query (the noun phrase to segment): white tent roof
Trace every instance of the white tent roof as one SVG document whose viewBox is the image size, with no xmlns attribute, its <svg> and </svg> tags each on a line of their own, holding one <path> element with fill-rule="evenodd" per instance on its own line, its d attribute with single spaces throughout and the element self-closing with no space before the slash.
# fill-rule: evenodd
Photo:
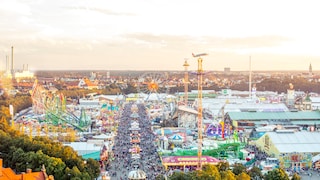
<svg viewBox="0 0 320 180">
<path fill-rule="evenodd" d="M 91 138 L 96 139 L 108 139 L 112 138 L 112 136 L 108 136 L 104 134 L 101 134 L 99 135 L 94 136 Z"/>
<path fill-rule="evenodd" d="M 102 146 L 97 146 L 96 144 L 92 144 L 85 142 L 72 142 L 70 143 L 65 143 L 62 145 L 67 146 L 73 147 L 72 148 L 76 151 L 77 151 L 79 155 L 83 155 L 93 153 L 99 151 L 100 151 L 100 150 Z"/>
<path fill-rule="evenodd" d="M 319 152 L 320 154 L 320 133 L 318 132 L 300 131 L 302 132 L 290 132 L 286 131 L 288 132 L 269 132 L 265 133 L 270 137 L 270 139 L 275 146 L 279 151 L 281 153 L 299 152 L 304 153 L 302 152 L 314 153 Z"/>
<path fill-rule="evenodd" d="M 133 180 L 146 179 L 146 173 L 143 171 L 139 169 L 138 170 L 134 170 L 130 172 L 129 171 L 128 178 L 129 179 Z"/>
<path fill-rule="evenodd" d="M 189 113 L 198 114 L 198 111 L 192 108 L 185 106 L 179 106 L 178 109 L 182 111 L 189 112 Z"/>
<path fill-rule="evenodd" d="M 144 100 L 155 101 L 159 100 L 160 98 L 159 94 L 155 93 L 150 93 L 150 94 L 146 96 Z"/>
<path fill-rule="evenodd" d="M 317 156 L 312 157 L 312 161 L 313 163 L 316 162 L 320 160 L 320 154 L 315 155 Z"/>
<path fill-rule="evenodd" d="M 182 136 L 178 134 L 175 134 L 171 136 L 170 139 L 173 140 L 183 140 L 183 137 Z"/>
<path fill-rule="evenodd" d="M 139 123 L 135 121 L 131 123 L 131 126 L 139 126 Z"/>
</svg>

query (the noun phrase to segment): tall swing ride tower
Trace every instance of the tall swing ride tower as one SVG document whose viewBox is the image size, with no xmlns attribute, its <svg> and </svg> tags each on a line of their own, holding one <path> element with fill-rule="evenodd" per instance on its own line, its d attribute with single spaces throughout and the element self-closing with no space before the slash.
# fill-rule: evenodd
<svg viewBox="0 0 320 180">
<path fill-rule="evenodd" d="M 186 58 L 185 61 L 183 65 L 185 70 L 184 79 L 184 92 L 185 90 L 184 94 L 185 92 L 184 97 L 184 105 L 187 106 L 188 104 L 188 80 L 189 82 L 188 77 L 188 67 L 189 65 Z"/>
<path fill-rule="evenodd" d="M 198 82 L 198 118 L 197 116 L 198 124 L 198 158 L 197 169 L 200 170 L 202 169 L 202 161 L 201 163 L 202 157 L 202 91 L 203 75 L 202 60 L 203 62 L 202 56 L 206 56 L 208 54 L 204 53 L 198 54 L 193 54 L 192 52 L 192 56 L 198 60 L 198 68 L 197 72 Z"/>
</svg>

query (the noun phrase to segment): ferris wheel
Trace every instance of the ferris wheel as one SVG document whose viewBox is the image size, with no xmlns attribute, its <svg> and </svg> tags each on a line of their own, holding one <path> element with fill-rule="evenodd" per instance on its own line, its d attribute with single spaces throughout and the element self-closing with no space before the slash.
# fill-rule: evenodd
<svg viewBox="0 0 320 180">
<path fill-rule="evenodd" d="M 153 93 L 157 94 L 162 93 L 168 93 L 169 91 L 168 80 L 168 76 L 166 73 L 152 72 L 148 72 L 150 73 L 145 73 L 139 77 L 138 81 L 138 85 L 137 89 L 139 93 L 143 93 L 148 94 L 148 97 Z"/>
</svg>

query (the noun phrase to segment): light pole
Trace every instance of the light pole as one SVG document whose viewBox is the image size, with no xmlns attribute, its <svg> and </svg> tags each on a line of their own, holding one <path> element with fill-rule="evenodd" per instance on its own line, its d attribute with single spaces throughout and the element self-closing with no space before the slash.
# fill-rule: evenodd
<svg viewBox="0 0 320 180">
<path fill-rule="evenodd" d="M 201 56 L 203 56 L 207 55 L 206 53 L 198 54 L 196 55 L 192 53 L 192 56 L 196 58 L 198 58 L 198 68 L 197 72 L 198 80 L 198 158 L 197 169 L 200 170 L 202 169 L 202 161 L 201 163 L 202 155 L 202 87 L 203 75 L 202 60 Z"/>
</svg>

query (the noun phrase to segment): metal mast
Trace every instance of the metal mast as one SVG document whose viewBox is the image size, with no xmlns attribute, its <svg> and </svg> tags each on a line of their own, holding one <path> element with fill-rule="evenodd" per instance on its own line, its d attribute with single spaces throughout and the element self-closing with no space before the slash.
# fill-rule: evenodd
<svg viewBox="0 0 320 180">
<path fill-rule="evenodd" d="M 14 56 L 13 49 L 14 48 L 12 45 L 11 50 L 11 69 L 12 77 L 14 77 L 14 61 L 13 54 Z"/>
<path fill-rule="evenodd" d="M 184 82 L 184 88 L 185 92 L 184 97 L 184 103 L 186 107 L 188 104 L 188 80 L 189 82 L 188 77 L 188 67 L 189 65 L 186 59 L 185 58 L 185 63 L 183 65 L 185 69 Z"/>
<path fill-rule="evenodd" d="M 203 75 L 202 60 L 201 56 L 208 55 L 205 53 L 201 53 L 203 54 L 198 54 L 196 55 L 192 54 L 194 58 L 195 57 L 198 58 L 198 69 L 197 73 L 198 79 L 198 160 L 197 169 L 200 170 L 202 169 L 202 161 L 201 163 L 202 157 L 202 89 Z"/>
<path fill-rule="evenodd" d="M 252 78 L 251 63 L 251 56 L 249 56 L 249 98 L 252 98 L 252 91 L 251 93 L 252 89 Z"/>
</svg>

